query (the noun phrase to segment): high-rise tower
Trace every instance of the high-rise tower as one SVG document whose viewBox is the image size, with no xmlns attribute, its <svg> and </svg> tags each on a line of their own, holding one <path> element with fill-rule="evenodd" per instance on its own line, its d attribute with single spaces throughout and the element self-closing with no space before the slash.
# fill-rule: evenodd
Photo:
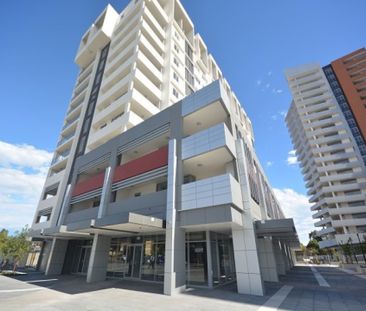
<svg viewBox="0 0 366 311">
<path fill-rule="evenodd" d="M 42 240 L 42 253 L 38 266 L 48 274 L 71 273 L 86 274 L 88 282 L 100 281 L 108 277 L 164 282 L 164 292 L 169 295 L 188 284 L 212 287 L 236 279 L 240 293 L 263 294 L 263 280 L 275 281 L 292 265 L 290 247 L 298 242 L 292 220 L 285 218 L 255 154 L 253 133 L 251 123 L 200 36 L 194 32 L 193 24 L 178 0 L 134 0 L 119 15 L 111 6 L 107 7 L 83 37 L 75 61 L 81 68 L 32 227 L 31 234 L 34 240 Z"/>
<path fill-rule="evenodd" d="M 334 61 L 329 65 L 322 68 L 319 64 L 314 64 L 288 69 L 286 75 L 293 98 L 286 120 L 307 187 L 310 198 L 310 202 L 315 204 L 310 208 L 314 212 L 313 219 L 320 219 L 315 223 L 315 227 L 320 227 L 318 234 L 322 239 L 320 247 L 334 247 L 340 244 L 353 243 L 359 243 L 364 240 L 366 232 L 366 151 L 365 141 L 366 127 L 366 50 L 363 48 Z"/>
</svg>

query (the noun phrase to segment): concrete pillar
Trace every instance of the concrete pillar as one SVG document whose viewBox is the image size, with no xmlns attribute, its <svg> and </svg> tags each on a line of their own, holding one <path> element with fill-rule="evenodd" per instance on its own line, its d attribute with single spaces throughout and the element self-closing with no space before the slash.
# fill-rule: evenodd
<svg viewBox="0 0 366 311">
<path fill-rule="evenodd" d="M 48 259 L 46 268 L 45 275 L 58 275 L 62 273 L 63 266 L 68 244 L 68 240 L 65 240 L 54 238 L 53 239 L 50 252 Z"/>
<path fill-rule="evenodd" d="M 277 282 L 279 281 L 275 257 L 273 247 L 272 240 L 270 239 L 257 239 L 257 243 L 259 262 L 263 280 L 266 281 L 273 282 Z"/>
<path fill-rule="evenodd" d="M 245 157 L 244 144 L 242 139 L 237 139 L 236 144 L 237 160 L 238 172 L 242 196 L 243 200 L 242 227 L 232 228 L 232 234 L 236 274 L 238 293 L 245 294 L 259 295 L 264 296 L 264 288 L 262 279 L 257 251 L 256 238 L 254 228 L 251 208 L 250 187 L 249 183 Z"/>
<path fill-rule="evenodd" d="M 108 262 L 108 254 L 110 246 L 111 237 L 107 236 L 103 236 L 95 233 L 94 237 L 89 262 L 87 273 L 87 283 L 102 281 L 106 279 L 107 266 Z"/>
<path fill-rule="evenodd" d="M 288 271 L 290 270 L 290 266 L 289 259 L 287 252 L 286 246 L 283 242 L 279 242 L 281 243 L 281 250 L 283 258 L 284 258 L 285 270 Z"/>
<path fill-rule="evenodd" d="M 110 198 L 110 194 L 109 196 L 111 186 L 112 178 L 111 168 L 110 166 L 105 169 L 105 173 L 103 185 L 98 213 L 97 217 L 100 218 L 101 218 L 105 215 L 105 211 Z"/>
<path fill-rule="evenodd" d="M 211 243 L 210 234 L 210 233 L 207 229 L 206 234 L 206 240 L 207 258 L 207 265 L 208 283 L 208 287 L 211 288 L 213 287 L 213 277 L 212 260 Z"/>
<path fill-rule="evenodd" d="M 177 163 L 176 140 L 174 139 L 169 141 L 168 164 L 167 196 L 166 232 L 165 255 L 164 278 L 164 295 L 171 295 L 177 292 L 184 291 L 186 282 L 185 259 L 185 231 L 179 227 L 179 223 L 176 218 L 176 179 Z"/>
<path fill-rule="evenodd" d="M 289 261 L 290 269 L 294 266 L 292 255 L 291 249 L 287 244 L 286 246 L 287 252 Z"/>
<path fill-rule="evenodd" d="M 109 161 L 109 166 L 105 169 L 105 174 L 101 197 L 100 204 L 98 212 L 98 218 L 101 218 L 105 216 L 107 207 L 109 202 L 110 202 L 113 179 L 113 175 L 116 167 L 118 165 L 117 160 L 118 156 L 117 155 L 117 150 L 113 150 Z"/>
<path fill-rule="evenodd" d="M 282 252 L 280 242 L 277 240 L 273 240 L 273 244 L 274 254 L 276 262 L 277 271 L 279 275 L 284 275 L 286 274 L 286 270 L 285 259 Z"/>
</svg>

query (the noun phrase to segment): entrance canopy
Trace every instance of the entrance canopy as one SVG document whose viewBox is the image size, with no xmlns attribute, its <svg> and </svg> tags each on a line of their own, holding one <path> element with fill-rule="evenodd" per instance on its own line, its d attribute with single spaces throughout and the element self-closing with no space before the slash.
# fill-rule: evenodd
<svg viewBox="0 0 366 311">
<path fill-rule="evenodd" d="M 298 237 L 294 223 L 292 217 L 287 219 L 276 219 L 256 221 L 254 224 L 257 237 L 261 238 L 264 237 L 271 237 L 276 239 L 288 243 L 292 247 L 299 247 L 300 245 Z"/>
<path fill-rule="evenodd" d="M 95 219 L 73 223 L 67 225 L 67 231 L 94 234 L 101 234 L 110 236 L 128 235 L 148 233 L 155 233 L 164 231 L 165 227 L 165 221 L 159 218 L 133 213 L 122 213 L 118 214 L 106 216 L 100 219 Z"/>
</svg>

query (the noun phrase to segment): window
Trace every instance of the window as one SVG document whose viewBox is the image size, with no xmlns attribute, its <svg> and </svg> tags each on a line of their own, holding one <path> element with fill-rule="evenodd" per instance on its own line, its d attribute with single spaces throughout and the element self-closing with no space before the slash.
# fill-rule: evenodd
<svg viewBox="0 0 366 311">
<path fill-rule="evenodd" d="M 179 78 L 176 72 L 173 72 L 173 78 L 178 82 L 179 82 Z"/>
<path fill-rule="evenodd" d="M 178 60 L 174 57 L 173 61 L 176 66 L 179 67 L 179 64 Z"/>
<path fill-rule="evenodd" d="M 179 53 L 179 49 L 177 45 L 175 43 L 174 46 L 174 50 L 178 53 Z"/>
<path fill-rule="evenodd" d="M 158 183 L 156 185 L 156 190 L 157 192 L 162 191 L 167 189 L 167 181 L 162 182 Z"/>
<path fill-rule="evenodd" d="M 194 182 L 196 181 L 196 177 L 192 175 L 185 175 L 184 177 L 183 184 L 185 184 L 189 183 Z"/>
<path fill-rule="evenodd" d="M 121 113 L 112 118 L 111 122 L 113 122 L 124 114 L 124 112 Z"/>
<path fill-rule="evenodd" d="M 111 194 L 110 202 L 116 202 L 117 192 L 118 191 L 113 191 Z"/>
<path fill-rule="evenodd" d="M 134 197 L 140 197 L 141 196 L 141 192 L 138 192 L 134 194 Z"/>
<path fill-rule="evenodd" d="M 177 40 L 180 40 L 180 36 L 179 35 L 175 30 L 174 34 Z"/>
<path fill-rule="evenodd" d="M 179 96 L 179 95 L 178 91 L 174 88 L 173 89 L 173 95 L 178 98 Z"/>
</svg>

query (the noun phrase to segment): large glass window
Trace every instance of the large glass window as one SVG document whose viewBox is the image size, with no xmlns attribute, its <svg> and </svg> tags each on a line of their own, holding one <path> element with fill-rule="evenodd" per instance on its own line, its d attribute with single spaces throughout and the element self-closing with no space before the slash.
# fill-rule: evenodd
<svg viewBox="0 0 366 311">
<path fill-rule="evenodd" d="M 131 278 L 162 282 L 164 279 L 165 245 L 165 236 L 156 236 L 136 237 L 112 239 L 109 254 L 107 273 L 107 277 L 120 278 Z"/>
</svg>

